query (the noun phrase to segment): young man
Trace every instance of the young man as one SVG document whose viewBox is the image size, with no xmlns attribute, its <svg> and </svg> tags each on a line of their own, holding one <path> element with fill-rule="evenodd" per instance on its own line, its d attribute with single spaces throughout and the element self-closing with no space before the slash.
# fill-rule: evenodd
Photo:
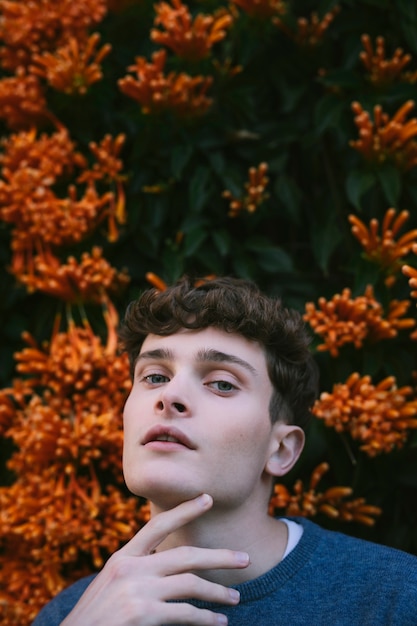
<svg viewBox="0 0 417 626">
<path fill-rule="evenodd" d="M 301 316 L 262 294 L 252 283 L 224 277 L 194 287 L 186 278 L 164 292 L 150 290 L 129 306 L 121 336 L 132 363 L 133 385 L 124 410 L 125 435 L 123 465 L 126 484 L 133 493 L 150 499 L 152 520 L 112 557 L 97 576 L 83 579 L 60 594 L 39 615 L 33 626 L 132 626 L 193 625 L 266 626 L 281 625 L 344 626 L 375 625 L 408 626 L 417 625 L 417 559 L 408 554 L 324 530 L 306 519 L 287 520 L 271 518 L 267 512 L 274 477 L 284 476 L 297 461 L 304 445 L 304 427 L 316 394 L 317 376 Z"/>
</svg>

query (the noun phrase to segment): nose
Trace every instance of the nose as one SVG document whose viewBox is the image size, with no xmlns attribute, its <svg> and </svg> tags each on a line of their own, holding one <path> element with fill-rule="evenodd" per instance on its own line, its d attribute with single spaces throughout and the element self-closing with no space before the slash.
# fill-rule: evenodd
<svg viewBox="0 0 417 626">
<path fill-rule="evenodd" d="M 156 401 L 156 412 L 167 417 L 175 417 L 176 415 L 180 415 L 184 417 L 190 415 L 190 402 L 185 391 L 182 388 L 180 381 L 176 380 L 175 377 L 161 387 L 161 391 Z"/>
</svg>

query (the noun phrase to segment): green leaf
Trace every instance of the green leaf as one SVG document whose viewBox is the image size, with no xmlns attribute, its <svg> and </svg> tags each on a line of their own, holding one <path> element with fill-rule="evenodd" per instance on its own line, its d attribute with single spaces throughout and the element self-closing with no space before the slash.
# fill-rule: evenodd
<svg viewBox="0 0 417 626">
<path fill-rule="evenodd" d="M 209 196 L 209 186 L 210 172 L 207 167 L 200 166 L 196 170 L 194 175 L 191 180 L 189 188 L 189 206 L 191 212 L 200 212 L 204 206 Z"/>
<path fill-rule="evenodd" d="M 190 160 L 192 156 L 193 152 L 193 146 L 189 144 L 184 144 L 177 146 L 173 147 L 171 154 L 171 171 L 173 176 L 176 180 L 180 179 L 183 173 L 184 169 Z"/>
<path fill-rule="evenodd" d="M 278 197 L 284 208 L 286 214 L 291 217 L 294 222 L 299 222 L 300 207 L 302 199 L 302 193 L 300 189 L 292 178 L 284 174 L 277 178 L 274 189 L 277 197 Z"/>
<path fill-rule="evenodd" d="M 365 193 L 369 191 L 376 183 L 375 176 L 370 172 L 365 172 L 362 170 L 352 170 L 348 175 L 346 181 L 346 189 L 347 195 L 350 201 L 359 212 L 362 209 L 361 200 Z"/>
<path fill-rule="evenodd" d="M 281 247 L 275 246 L 271 246 L 269 242 L 262 238 L 255 238 L 246 242 L 245 248 L 255 253 L 255 260 L 262 269 L 268 272 L 290 272 L 294 270 L 292 259 Z"/>
<path fill-rule="evenodd" d="M 317 224 L 311 235 L 311 242 L 314 255 L 318 264 L 323 271 L 327 273 L 329 266 L 329 262 L 332 254 L 336 249 L 342 239 L 342 232 L 337 226 L 334 214 L 333 215 L 329 215 L 327 221 L 323 224 Z"/>
<path fill-rule="evenodd" d="M 344 101 L 334 94 L 328 94 L 317 103 L 314 113 L 314 132 L 316 135 L 320 135 L 326 130 L 338 124 L 342 113 L 346 105 Z"/>
<path fill-rule="evenodd" d="M 184 256 L 189 257 L 196 253 L 206 239 L 208 235 L 207 231 L 202 229 L 196 229 L 191 231 L 185 236 L 184 243 Z"/>
<path fill-rule="evenodd" d="M 400 173 L 396 167 L 391 164 L 384 164 L 384 166 L 377 170 L 377 176 L 383 190 L 385 198 L 390 206 L 397 207 L 398 204 L 402 186 L 402 181 Z"/>
<path fill-rule="evenodd" d="M 231 246 L 231 241 L 229 233 L 225 229 L 221 229 L 213 232 L 212 234 L 212 238 L 215 244 L 217 249 L 221 256 L 226 256 Z"/>
</svg>

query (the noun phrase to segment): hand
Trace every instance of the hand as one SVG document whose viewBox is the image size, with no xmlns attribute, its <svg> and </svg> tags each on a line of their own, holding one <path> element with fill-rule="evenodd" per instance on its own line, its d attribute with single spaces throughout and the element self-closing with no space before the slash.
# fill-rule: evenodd
<svg viewBox="0 0 417 626">
<path fill-rule="evenodd" d="M 183 546 L 156 553 L 152 553 L 168 535 L 202 515 L 210 509 L 213 503 L 211 496 L 204 494 L 194 499 L 183 503 L 170 510 L 159 514 L 150 520 L 128 543 L 110 557 L 103 569 L 92 582 L 61 626 L 113 626 L 115 622 L 120 626 L 159 626 L 167 624 L 177 624 L 199 626 L 225 625 L 228 621 L 224 615 L 207 610 L 197 608 L 186 602 L 170 603 L 166 601 L 191 598 L 235 606 L 239 601 L 238 592 L 225 586 L 208 581 L 190 572 L 197 570 L 244 568 L 250 563 L 248 554 L 224 549 L 211 549 Z"/>
</svg>

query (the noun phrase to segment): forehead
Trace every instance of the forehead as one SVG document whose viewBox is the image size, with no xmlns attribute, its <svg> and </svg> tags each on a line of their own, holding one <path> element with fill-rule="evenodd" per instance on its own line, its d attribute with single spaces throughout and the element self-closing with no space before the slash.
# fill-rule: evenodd
<svg viewBox="0 0 417 626">
<path fill-rule="evenodd" d="M 238 365 L 239 363 L 254 375 L 261 375 L 267 373 L 265 353 L 263 348 L 258 342 L 249 340 L 241 335 L 234 333 L 229 333 L 220 329 L 210 327 L 202 330 L 182 329 L 176 333 L 166 336 L 149 334 L 143 342 L 139 356 L 155 352 L 166 355 L 172 360 L 206 360 L 221 361 L 223 356 L 228 357 Z"/>
</svg>

